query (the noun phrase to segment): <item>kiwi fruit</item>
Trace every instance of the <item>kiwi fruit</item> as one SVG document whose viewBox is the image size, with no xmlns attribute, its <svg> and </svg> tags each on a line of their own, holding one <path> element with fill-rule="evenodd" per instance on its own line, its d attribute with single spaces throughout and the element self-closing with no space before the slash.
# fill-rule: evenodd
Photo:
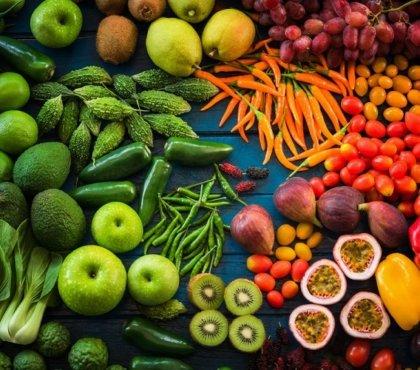
<svg viewBox="0 0 420 370">
<path fill-rule="evenodd" d="M 226 308 L 233 314 L 239 316 L 253 314 L 262 306 L 262 293 L 258 286 L 251 280 L 243 278 L 238 278 L 229 283 L 225 288 L 224 297 Z"/>
<path fill-rule="evenodd" d="M 96 37 L 96 48 L 99 55 L 104 61 L 115 65 L 121 64 L 127 62 L 133 55 L 137 47 L 138 31 L 137 27 L 134 22 L 124 16 L 116 15 L 111 15 L 104 18 L 99 24 Z"/>
<path fill-rule="evenodd" d="M 208 273 L 200 273 L 191 278 L 188 284 L 188 295 L 191 302 L 193 304 L 198 308 L 202 310 L 213 310 L 219 308 L 223 302 L 224 298 L 224 293 L 225 285 L 222 279 L 214 274 Z"/>
<path fill-rule="evenodd" d="M 146 22 L 151 22 L 156 19 L 163 15 L 167 5 L 167 0 L 128 0 L 128 8 L 131 15 L 138 20 Z"/>
<path fill-rule="evenodd" d="M 229 332 L 228 336 L 231 343 L 236 349 L 242 352 L 250 353 L 258 351 L 262 346 L 266 338 L 266 334 L 264 324 L 260 319 L 253 315 L 244 315 L 235 318 L 231 323 L 229 327 Z"/>
<path fill-rule="evenodd" d="M 106 15 L 112 15 L 119 14 L 123 13 L 127 6 L 127 0 L 95 0 L 96 7 L 97 7 L 99 11 Z"/>
<path fill-rule="evenodd" d="M 212 347 L 220 345 L 228 336 L 228 330 L 229 326 L 228 321 L 224 314 L 216 310 L 204 310 L 196 313 L 192 318 L 189 325 L 189 329 L 192 339 L 203 346 Z"/>
</svg>

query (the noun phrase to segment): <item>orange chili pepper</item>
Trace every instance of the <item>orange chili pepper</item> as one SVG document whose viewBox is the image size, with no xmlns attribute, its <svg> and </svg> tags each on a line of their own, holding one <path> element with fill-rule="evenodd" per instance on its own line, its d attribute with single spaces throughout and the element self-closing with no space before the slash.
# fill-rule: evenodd
<svg viewBox="0 0 420 370">
<path fill-rule="evenodd" d="M 283 148 L 283 135 L 281 131 L 279 131 L 275 137 L 274 142 L 274 152 L 280 164 L 281 164 L 286 168 L 293 171 L 298 170 L 303 170 L 306 168 L 299 168 L 288 160 L 284 153 Z"/>
<path fill-rule="evenodd" d="M 304 134 L 303 123 L 298 112 L 296 105 L 294 94 L 293 86 L 290 80 L 289 79 L 286 83 L 286 97 L 288 105 L 289 108 L 294 119 L 296 128 L 297 136 L 302 143 L 304 143 Z M 305 148 L 306 150 L 306 146 L 305 144 Z"/>
<path fill-rule="evenodd" d="M 194 71 L 194 77 L 201 78 L 207 80 L 211 82 L 232 97 L 239 100 L 240 98 L 235 94 L 234 90 L 227 85 L 227 84 L 222 81 L 216 76 L 209 72 L 202 70 L 198 70 L 198 69 Z"/>
<path fill-rule="evenodd" d="M 264 53 L 260 55 L 262 59 L 267 62 L 273 73 L 274 77 L 274 85 L 278 88 L 279 88 L 281 79 L 281 71 L 278 64 L 277 63 L 273 58 Z"/>
<path fill-rule="evenodd" d="M 280 96 L 279 92 L 274 88 L 270 87 L 259 82 L 255 81 L 238 80 L 236 84 L 237 87 L 247 89 L 259 91 L 271 94 L 275 96 Z"/>
<path fill-rule="evenodd" d="M 269 75 L 263 71 L 257 68 L 253 68 L 251 73 L 256 77 L 261 80 L 268 86 L 274 90 L 276 90 L 276 87 L 274 83 Z"/>
<path fill-rule="evenodd" d="M 336 115 L 339 122 L 343 125 L 347 124 L 347 120 L 342 111 L 340 106 L 334 96 L 327 90 L 320 89 L 332 107 Z"/>
<path fill-rule="evenodd" d="M 336 114 L 335 111 L 328 100 L 326 98 L 323 93 L 321 89 L 314 85 L 309 85 L 309 88 L 311 92 L 318 101 L 323 109 L 330 119 L 336 131 L 339 131 L 340 127 L 340 125 Z"/>
<path fill-rule="evenodd" d="M 355 86 L 356 74 L 356 62 L 354 61 L 348 61 L 347 76 L 348 74 L 347 80 L 348 78 L 349 84 L 351 89 L 354 90 Z"/>
<path fill-rule="evenodd" d="M 231 116 L 234 110 L 240 101 L 235 99 L 231 98 L 230 102 L 227 105 L 223 115 L 222 116 L 219 122 L 219 127 L 222 127 Z"/>
<path fill-rule="evenodd" d="M 243 74 L 241 75 L 236 75 L 220 77 L 219 78 L 221 81 L 227 84 L 234 83 L 238 80 L 240 79 L 251 80 L 255 80 L 254 76 L 250 74 Z"/>
<path fill-rule="evenodd" d="M 225 91 L 221 91 L 213 97 L 202 107 L 201 107 L 200 111 L 205 111 L 211 108 L 216 105 L 216 104 L 229 96 Z"/>
</svg>

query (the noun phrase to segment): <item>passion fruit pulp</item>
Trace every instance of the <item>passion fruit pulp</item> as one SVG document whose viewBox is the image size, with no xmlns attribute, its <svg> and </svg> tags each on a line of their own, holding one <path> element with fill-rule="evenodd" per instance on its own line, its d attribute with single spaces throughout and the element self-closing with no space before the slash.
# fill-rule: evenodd
<svg viewBox="0 0 420 370">
<path fill-rule="evenodd" d="M 390 325 L 390 319 L 379 296 L 373 292 L 362 291 L 352 296 L 342 309 L 340 313 L 340 322 L 346 332 L 351 336 L 356 338 L 377 339 L 382 337 L 386 332 Z"/>
<path fill-rule="evenodd" d="M 339 302 L 345 295 L 347 287 L 346 279 L 343 273 L 337 264 L 333 261 L 326 259 L 321 259 L 312 264 L 305 273 L 301 282 L 301 290 L 304 297 L 311 303 L 325 305 L 330 305 Z"/>
<path fill-rule="evenodd" d="M 330 340 L 334 331 L 335 325 L 335 320 L 333 315 L 329 309 L 323 306 L 314 304 L 308 304 L 296 307 L 291 313 L 289 317 L 289 328 L 297 341 L 305 348 L 312 350 L 316 350 L 324 347 Z"/>
<path fill-rule="evenodd" d="M 360 233 L 358 234 L 348 234 L 340 236 L 335 243 L 333 250 L 333 255 L 335 260 L 341 269 L 348 278 L 354 280 L 366 280 L 373 276 L 380 261 L 382 254 L 382 250 L 380 245 L 376 239 L 371 234 L 365 233 Z"/>
</svg>

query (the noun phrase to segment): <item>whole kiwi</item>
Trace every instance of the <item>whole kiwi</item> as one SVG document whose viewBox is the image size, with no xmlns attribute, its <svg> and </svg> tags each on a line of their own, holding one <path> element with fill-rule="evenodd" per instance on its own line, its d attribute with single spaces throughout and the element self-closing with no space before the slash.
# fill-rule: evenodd
<svg viewBox="0 0 420 370">
<path fill-rule="evenodd" d="M 116 65 L 127 62 L 133 55 L 137 47 L 138 31 L 137 27 L 134 22 L 124 16 L 116 15 L 111 15 L 104 18 L 99 24 L 96 37 L 96 48 L 99 55 L 104 61 Z"/>
<path fill-rule="evenodd" d="M 126 8 L 127 4 L 127 0 L 95 0 L 95 3 L 99 11 L 106 15 L 121 14 Z"/>
<path fill-rule="evenodd" d="M 154 20 L 163 15 L 167 5 L 167 0 L 128 0 L 128 7 L 129 11 L 133 17 L 140 21 L 149 22 Z"/>
</svg>

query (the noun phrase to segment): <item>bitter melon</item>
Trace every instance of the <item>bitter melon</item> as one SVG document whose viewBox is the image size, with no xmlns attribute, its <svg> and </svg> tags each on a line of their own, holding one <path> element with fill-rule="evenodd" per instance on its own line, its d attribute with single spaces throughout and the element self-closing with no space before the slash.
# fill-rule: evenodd
<svg viewBox="0 0 420 370">
<path fill-rule="evenodd" d="M 63 97 L 72 96 L 75 94 L 71 90 L 61 83 L 49 81 L 48 82 L 40 83 L 32 86 L 31 91 L 31 97 L 35 100 L 47 100 L 56 97 L 60 95 Z"/>
<path fill-rule="evenodd" d="M 152 68 L 131 76 L 133 80 L 145 89 L 159 89 L 167 85 L 174 83 L 180 79 L 172 75 L 162 70 L 163 69 Z"/>
<path fill-rule="evenodd" d="M 162 135 L 169 137 L 174 136 L 178 137 L 193 138 L 198 138 L 198 135 L 194 131 L 191 126 L 181 118 L 174 115 L 168 114 L 148 114 L 144 115 L 144 119 L 149 123 L 152 129 Z"/>
<path fill-rule="evenodd" d="M 87 66 L 73 71 L 61 76 L 57 81 L 68 87 L 75 88 L 91 84 L 99 84 L 112 85 L 112 78 L 109 74 L 104 68 L 97 66 Z"/>
<path fill-rule="evenodd" d="M 183 98 L 174 94 L 163 91 L 157 90 L 145 90 L 137 94 L 136 98 L 140 107 L 156 113 L 165 113 L 169 114 L 178 115 L 189 112 L 191 109 L 191 105 Z"/>
<path fill-rule="evenodd" d="M 99 133 L 101 128 L 101 121 L 97 116 L 93 114 L 93 112 L 87 105 L 83 104 L 81 107 L 79 117 L 79 123 L 83 123 L 87 126 L 90 131 L 94 136 L 98 136 Z"/>
<path fill-rule="evenodd" d="M 135 111 L 135 109 L 126 103 L 113 97 L 102 97 L 85 101 L 85 103 L 92 111 L 98 118 L 106 120 L 114 120 L 118 121 L 129 115 Z"/>
<path fill-rule="evenodd" d="M 81 87 L 80 87 L 73 90 L 74 94 L 75 94 L 84 100 L 89 100 L 101 97 L 116 97 L 116 94 L 111 90 L 104 86 L 96 85 L 86 85 Z"/>
<path fill-rule="evenodd" d="M 84 123 L 80 123 L 79 125 L 73 133 L 71 137 L 68 145 L 71 155 L 71 164 L 75 173 L 79 174 L 82 169 L 86 166 L 89 161 L 90 157 L 91 143 L 92 139 L 91 134 L 88 128 Z"/>
<path fill-rule="evenodd" d="M 142 142 L 149 147 L 153 147 L 153 134 L 152 130 L 150 126 L 138 112 L 134 112 L 127 117 L 124 121 L 126 125 L 128 134 L 131 139 L 135 142 Z"/>
<path fill-rule="evenodd" d="M 208 100 L 219 92 L 219 88 L 209 81 L 203 79 L 192 77 L 182 79 L 172 84 L 163 87 L 163 90 L 177 95 L 183 97 L 185 100 L 193 102 L 200 102 Z"/>
<path fill-rule="evenodd" d="M 62 115 L 63 111 L 63 103 L 61 95 L 54 98 L 51 98 L 45 101 L 37 115 L 36 120 L 38 127 L 38 131 L 40 136 L 48 132 L 56 127 Z"/>
<path fill-rule="evenodd" d="M 99 134 L 94 144 L 92 155 L 92 160 L 94 161 L 98 158 L 104 155 L 117 148 L 121 143 L 124 139 L 126 127 L 123 121 L 115 121 L 107 124 L 104 128 Z"/>
<path fill-rule="evenodd" d="M 128 99 L 132 97 L 136 92 L 136 84 L 135 82 L 130 76 L 122 74 L 118 74 L 113 76 L 113 87 L 115 91 L 120 97 L 124 99 Z"/>
<path fill-rule="evenodd" d="M 79 104 L 78 100 L 74 99 L 68 99 L 64 104 L 63 112 L 60 120 L 57 127 L 58 129 L 58 135 L 60 139 L 64 144 L 68 144 L 71 136 L 78 125 L 79 115 Z"/>
</svg>

